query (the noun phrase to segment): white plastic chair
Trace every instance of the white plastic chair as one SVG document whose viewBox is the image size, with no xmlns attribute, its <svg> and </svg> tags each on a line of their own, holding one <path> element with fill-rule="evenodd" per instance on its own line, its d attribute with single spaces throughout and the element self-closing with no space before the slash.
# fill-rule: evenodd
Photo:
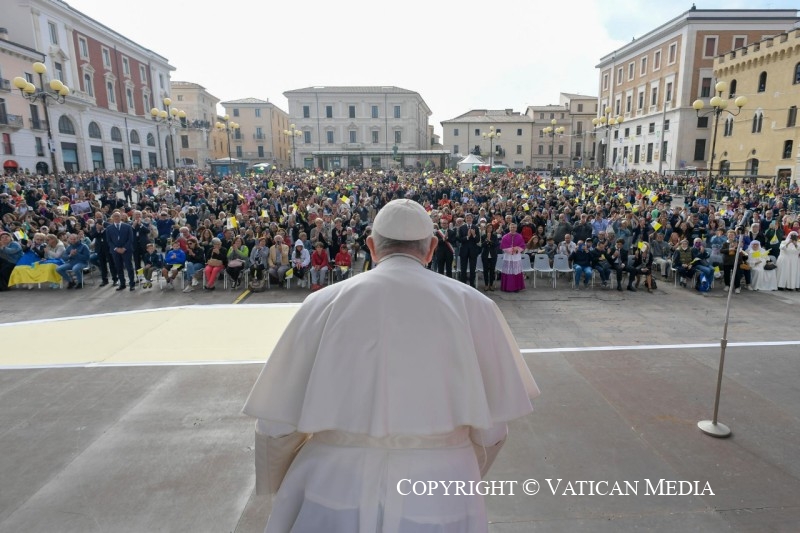
<svg viewBox="0 0 800 533">
<path fill-rule="evenodd" d="M 534 289 L 536 286 L 536 273 L 548 273 L 551 280 L 551 286 L 555 289 L 555 270 L 550 265 L 548 254 L 535 254 L 532 270 L 534 273 Z M 528 263 L 530 260 L 528 257 Z"/>
<path fill-rule="evenodd" d="M 534 273 L 534 279 L 535 277 L 535 272 L 531 264 L 531 260 L 528 254 L 523 253 L 521 257 L 521 266 L 523 274 L 527 277 L 528 273 Z M 535 284 L 535 279 L 534 282 Z"/>
<path fill-rule="evenodd" d="M 554 280 L 556 280 L 559 273 L 565 273 L 569 275 L 570 283 L 574 288 L 574 271 L 570 266 L 568 256 L 564 254 L 555 254 L 553 264 L 554 276 Z M 556 286 L 556 282 L 554 281 L 554 287 Z"/>
</svg>

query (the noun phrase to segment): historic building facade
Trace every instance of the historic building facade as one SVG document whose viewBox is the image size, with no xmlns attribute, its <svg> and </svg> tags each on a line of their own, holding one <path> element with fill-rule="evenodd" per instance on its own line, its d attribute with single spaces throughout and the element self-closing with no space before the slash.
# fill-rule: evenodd
<svg viewBox="0 0 800 533">
<path fill-rule="evenodd" d="M 712 95 L 715 82 L 714 60 L 717 56 L 787 31 L 798 21 L 797 10 L 705 10 L 693 8 L 601 58 L 597 67 L 599 71 L 599 102 L 597 118 L 603 118 L 606 124 L 597 131 L 597 150 L 600 166 L 620 171 L 629 169 L 660 171 L 704 168 L 709 158 L 711 131 L 708 118 L 698 118 L 691 104 L 696 98 L 707 99 Z M 621 124 L 615 120 L 622 116 Z"/>
</svg>

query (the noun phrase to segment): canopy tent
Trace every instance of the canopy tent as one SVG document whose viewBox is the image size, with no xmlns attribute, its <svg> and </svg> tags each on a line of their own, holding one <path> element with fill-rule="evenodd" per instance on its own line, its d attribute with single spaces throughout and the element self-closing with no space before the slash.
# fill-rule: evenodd
<svg viewBox="0 0 800 533">
<path fill-rule="evenodd" d="M 468 172 L 473 170 L 473 165 L 481 165 L 485 162 L 478 156 L 473 154 L 469 154 L 469 155 L 457 163 L 457 167 L 458 171 L 463 172 Z"/>
</svg>

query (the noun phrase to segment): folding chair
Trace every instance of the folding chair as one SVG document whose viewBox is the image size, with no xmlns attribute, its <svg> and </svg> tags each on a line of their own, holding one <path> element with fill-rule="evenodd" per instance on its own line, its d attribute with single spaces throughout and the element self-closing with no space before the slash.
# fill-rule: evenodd
<svg viewBox="0 0 800 533">
<path fill-rule="evenodd" d="M 522 272 L 527 279 L 529 273 L 534 273 L 534 285 L 535 283 L 535 272 L 531 264 L 531 260 L 528 254 L 523 253 L 521 257 L 521 264 Z"/>
<path fill-rule="evenodd" d="M 554 289 L 556 286 L 557 274 L 561 273 L 565 273 L 569 275 L 570 281 L 570 285 L 574 288 L 574 271 L 570 266 L 568 256 L 565 254 L 555 254 L 553 263 L 554 277 Z"/>
<path fill-rule="evenodd" d="M 532 269 L 534 273 L 534 289 L 536 286 L 536 279 L 535 272 L 544 273 L 548 273 L 551 279 L 551 287 L 555 288 L 555 272 L 554 268 L 550 266 L 549 258 L 547 254 L 536 254 L 534 257 L 534 261 Z M 530 262 L 529 257 L 527 262 Z"/>
</svg>

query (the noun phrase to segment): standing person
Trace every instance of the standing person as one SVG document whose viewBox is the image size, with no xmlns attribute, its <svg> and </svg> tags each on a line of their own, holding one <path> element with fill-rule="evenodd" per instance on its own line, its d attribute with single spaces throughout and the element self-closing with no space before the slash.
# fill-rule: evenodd
<svg viewBox="0 0 800 533">
<path fill-rule="evenodd" d="M 112 223 L 106 230 L 108 246 L 113 258 L 116 270 L 118 274 L 120 284 L 117 288 L 117 291 L 124 290 L 126 286 L 125 281 L 125 272 L 128 272 L 129 286 L 129 291 L 135 291 L 135 281 L 132 257 L 134 242 L 134 232 L 130 225 L 121 221 L 121 212 L 115 211 L 112 215 Z"/>
<path fill-rule="evenodd" d="M 487 224 L 481 227 L 481 256 L 483 268 L 484 286 L 483 288 L 484 292 L 489 291 L 495 291 L 494 286 L 496 279 L 496 266 L 498 255 L 500 252 L 500 238 L 497 232 L 491 224 Z"/>
<path fill-rule="evenodd" d="M 509 232 L 502 237 L 500 247 L 504 254 L 501 273 L 501 291 L 508 292 L 518 292 L 525 289 L 524 276 L 522 272 L 521 260 L 522 252 L 525 246 L 524 240 L 521 235 L 517 232 L 517 224 L 511 223 L 508 228 Z"/>
<path fill-rule="evenodd" d="M 419 204 L 407 199 L 391 201 L 378 212 L 368 244 L 378 268 L 308 296 L 274 348 L 243 409 L 256 419 L 257 492 L 276 492 L 266 533 L 293 531 L 425 531 L 445 522 L 451 531 L 485 532 L 488 528 L 483 497 L 477 493 L 415 496 L 405 485 L 416 479 L 456 480 L 470 484 L 481 480 L 506 438 L 508 422 L 532 412 L 530 399 L 540 394 L 505 320 L 494 302 L 459 283 L 426 269 L 438 243 L 429 216 Z M 350 344 L 354 322 L 369 331 L 374 342 Z M 262 475 L 282 463 L 292 462 L 285 479 L 267 479 Z M 310 439 L 292 460 L 296 444 L 310 435 Z M 452 379 L 452 368 L 458 368 L 459 379 Z M 453 301 L 463 302 L 454 312 Z"/>
<path fill-rule="evenodd" d="M 142 265 L 142 257 L 147 251 L 147 246 L 150 242 L 150 224 L 143 221 L 143 216 L 141 211 L 133 211 L 133 219 L 132 226 L 134 233 L 134 248 L 133 253 L 134 265 L 136 270 L 140 269 Z"/>
<path fill-rule="evenodd" d="M 118 282 L 118 277 L 113 257 L 114 253 L 108 245 L 107 234 L 107 224 L 103 219 L 102 214 L 97 213 L 95 225 L 90 226 L 89 237 L 94 240 L 95 257 L 93 261 L 98 267 L 100 271 L 102 281 L 100 285 L 102 287 L 109 284 L 109 269 L 115 287 Z"/>
<path fill-rule="evenodd" d="M 452 277 L 452 268 L 454 257 L 454 250 L 453 243 L 457 237 L 454 229 L 450 228 L 440 228 L 436 228 L 435 235 L 437 238 L 437 248 L 435 256 L 436 264 L 436 271 L 440 274 L 446 275 L 448 277 Z"/>
<path fill-rule="evenodd" d="M 795 290 L 800 289 L 800 243 L 798 243 L 798 233 L 794 231 L 790 231 L 785 239 L 780 245 L 780 254 L 777 259 L 776 266 L 777 264 L 778 290 Z"/>
<path fill-rule="evenodd" d="M 458 230 L 458 238 L 460 242 L 460 260 L 461 264 L 460 277 L 460 282 L 469 284 L 471 287 L 475 287 L 477 258 L 480 252 L 480 243 L 479 230 L 478 226 L 474 224 L 474 218 L 471 212 L 465 215 L 465 223 Z"/>
</svg>

